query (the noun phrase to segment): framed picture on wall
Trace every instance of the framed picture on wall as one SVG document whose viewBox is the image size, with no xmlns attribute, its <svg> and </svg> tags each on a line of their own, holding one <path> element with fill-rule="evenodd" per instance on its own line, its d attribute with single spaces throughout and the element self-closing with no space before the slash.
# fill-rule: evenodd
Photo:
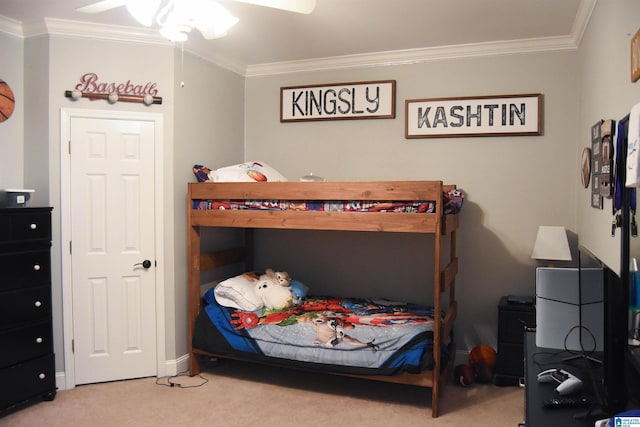
<svg viewBox="0 0 640 427">
<path fill-rule="evenodd" d="M 591 207 L 599 209 L 603 209 L 603 196 L 601 193 L 601 186 L 600 173 L 603 161 L 602 158 L 602 149 L 601 130 L 603 122 L 602 119 L 592 126 L 591 131 L 591 180 L 592 184 L 591 189 Z"/>
<path fill-rule="evenodd" d="M 600 194 L 607 199 L 612 197 L 613 188 L 612 184 L 613 180 L 613 150 L 612 141 L 615 130 L 615 121 L 610 119 L 602 122 L 600 129 L 600 136 L 601 158 L 600 169 L 598 170 L 600 186 Z"/>
<path fill-rule="evenodd" d="M 344 83 L 337 83 L 284 87 L 280 87 L 280 122 L 293 122 L 365 119 L 382 119 L 395 118 L 395 80 L 386 80 L 382 81 L 371 81 Z"/>
<path fill-rule="evenodd" d="M 581 163 L 581 182 L 584 188 L 588 188 L 590 183 L 591 175 L 591 149 L 587 147 L 583 150 L 582 154 Z"/>
</svg>

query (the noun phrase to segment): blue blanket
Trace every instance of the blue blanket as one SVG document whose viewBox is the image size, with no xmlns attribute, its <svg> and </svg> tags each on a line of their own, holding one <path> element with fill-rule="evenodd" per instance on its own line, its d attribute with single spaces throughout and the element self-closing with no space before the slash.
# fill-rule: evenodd
<svg viewBox="0 0 640 427">
<path fill-rule="evenodd" d="M 433 368 L 433 309 L 425 306 L 381 300 L 346 298 L 308 297 L 299 305 L 287 310 L 248 312 L 218 305 L 212 289 L 204 297 L 207 321 L 204 327 L 202 318 L 197 322 L 194 344 L 196 348 L 223 355 L 231 355 L 241 359 L 287 362 L 294 361 L 302 366 L 310 365 L 320 369 L 352 373 L 368 373 L 386 375 L 408 372 L 418 372 Z"/>
</svg>

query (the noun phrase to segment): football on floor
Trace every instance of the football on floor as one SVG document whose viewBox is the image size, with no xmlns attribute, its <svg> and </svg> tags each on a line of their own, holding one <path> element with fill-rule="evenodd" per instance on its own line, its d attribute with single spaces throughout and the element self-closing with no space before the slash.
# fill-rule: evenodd
<svg viewBox="0 0 640 427">
<path fill-rule="evenodd" d="M 471 366 L 467 364 L 458 364 L 454 369 L 454 380 L 457 384 L 461 386 L 468 387 L 472 385 L 475 381 L 475 372 Z"/>
<path fill-rule="evenodd" d="M 495 368 L 497 360 L 497 353 L 491 346 L 484 344 L 480 344 L 471 349 L 468 356 L 468 363 L 457 365 L 454 369 L 454 382 L 460 386 L 468 387 L 476 383 L 486 384 L 492 382 L 494 377 Z"/>
</svg>

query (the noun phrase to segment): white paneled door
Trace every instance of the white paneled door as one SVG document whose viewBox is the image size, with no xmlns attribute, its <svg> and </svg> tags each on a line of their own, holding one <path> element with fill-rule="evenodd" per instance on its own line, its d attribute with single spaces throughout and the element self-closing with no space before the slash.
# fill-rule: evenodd
<svg viewBox="0 0 640 427">
<path fill-rule="evenodd" d="M 156 325 L 156 284 L 154 218 L 155 207 L 154 190 L 154 125 L 153 121 L 72 117 L 70 124 L 70 161 L 71 255 L 73 319 L 73 350 L 75 362 L 75 385 L 157 375 Z"/>
</svg>

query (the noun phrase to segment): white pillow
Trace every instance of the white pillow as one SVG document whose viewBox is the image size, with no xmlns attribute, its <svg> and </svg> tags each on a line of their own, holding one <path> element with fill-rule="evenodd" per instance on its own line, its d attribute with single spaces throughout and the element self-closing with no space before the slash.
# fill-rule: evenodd
<svg viewBox="0 0 640 427">
<path fill-rule="evenodd" d="M 255 291 L 255 285 L 257 279 L 247 274 L 243 274 L 225 280 L 219 283 L 214 290 L 215 299 L 220 305 L 228 307 L 235 308 L 246 311 L 254 311 L 263 307 L 263 303 Z"/>
<path fill-rule="evenodd" d="M 208 175 L 210 182 L 267 182 L 288 181 L 285 177 L 273 168 L 263 162 L 248 162 L 220 168 L 215 170 L 211 170 Z"/>
</svg>

